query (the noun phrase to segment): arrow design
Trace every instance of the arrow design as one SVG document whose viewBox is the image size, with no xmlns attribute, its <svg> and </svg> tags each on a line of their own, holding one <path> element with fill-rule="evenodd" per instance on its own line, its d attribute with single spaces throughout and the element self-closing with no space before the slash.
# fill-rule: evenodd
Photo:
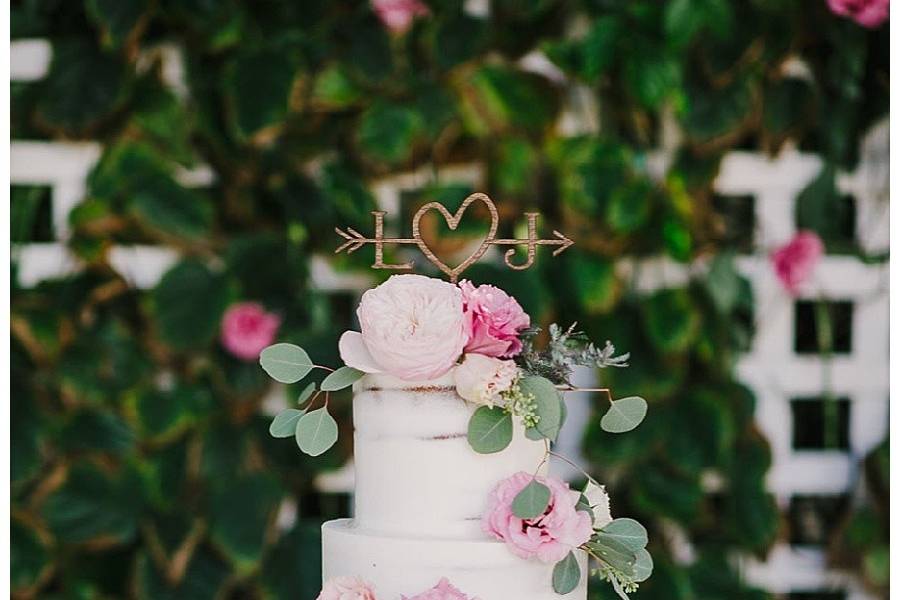
<svg viewBox="0 0 900 600">
<path fill-rule="evenodd" d="M 509 246 L 504 255 L 504 261 L 507 266 L 515 270 L 523 270 L 529 268 L 535 260 L 537 246 L 558 246 L 552 251 L 552 256 L 557 256 L 574 244 L 572 240 L 557 230 L 553 230 L 553 238 L 545 239 L 537 237 L 537 221 L 538 213 L 525 213 L 527 220 L 528 238 L 494 238 L 498 221 L 496 207 L 486 194 L 477 193 L 469 196 L 454 215 L 450 214 L 442 204 L 431 202 L 421 207 L 413 219 L 413 238 L 384 238 L 384 211 L 373 211 L 375 230 L 374 237 L 367 237 L 350 227 L 343 229 L 336 227 L 335 232 L 344 240 L 335 250 L 336 255 L 345 251 L 349 255 L 368 244 L 375 245 L 375 263 L 371 266 L 378 269 L 408 269 L 413 267 L 413 262 L 398 264 L 385 264 L 383 260 L 383 249 L 385 244 L 413 244 L 419 246 L 426 258 L 449 276 L 452 282 L 456 281 L 461 272 L 481 257 L 490 245 Z M 419 229 L 419 220 L 424 213 L 433 209 L 441 213 L 452 231 L 456 229 L 463 213 L 469 205 L 478 200 L 486 205 L 491 214 L 491 228 L 478 249 L 457 267 L 451 268 L 437 257 L 422 238 Z M 524 263 L 513 264 L 516 253 L 516 247 L 524 246 L 527 252 Z"/>
</svg>

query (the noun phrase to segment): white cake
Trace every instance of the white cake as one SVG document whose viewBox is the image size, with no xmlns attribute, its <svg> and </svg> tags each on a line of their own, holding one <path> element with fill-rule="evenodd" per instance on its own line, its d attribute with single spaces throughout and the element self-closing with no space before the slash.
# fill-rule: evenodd
<svg viewBox="0 0 900 600">
<path fill-rule="evenodd" d="M 452 373 L 431 381 L 412 382 L 385 375 L 367 375 L 355 384 L 353 405 L 356 478 L 355 518 L 331 521 L 323 525 L 323 580 L 341 576 L 361 577 L 373 584 L 379 600 L 399 600 L 402 595 L 410 596 L 427 589 L 445 577 L 468 596 L 482 600 L 581 600 L 587 597 L 587 577 L 582 577 L 577 589 L 563 597 L 552 591 L 553 565 L 517 557 L 503 544 L 481 531 L 480 519 L 493 486 L 518 471 L 533 472 L 544 456 L 544 442 L 528 440 L 518 422 L 512 443 L 499 454 L 478 454 L 471 449 L 466 438 L 468 421 L 476 407 L 456 395 Z M 583 574 L 587 572 L 586 556 L 580 549 L 576 554 Z"/>
</svg>

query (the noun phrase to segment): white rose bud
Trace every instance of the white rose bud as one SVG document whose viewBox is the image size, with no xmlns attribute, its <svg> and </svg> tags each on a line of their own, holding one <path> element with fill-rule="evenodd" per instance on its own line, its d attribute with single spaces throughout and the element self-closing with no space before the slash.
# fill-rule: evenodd
<svg viewBox="0 0 900 600">
<path fill-rule="evenodd" d="M 518 368 L 512 360 L 503 360 L 479 354 L 465 354 L 464 361 L 454 371 L 457 393 L 467 401 L 478 404 L 492 406 L 500 400 L 500 394 L 511 389 L 518 377 L 519 373 Z"/>
</svg>

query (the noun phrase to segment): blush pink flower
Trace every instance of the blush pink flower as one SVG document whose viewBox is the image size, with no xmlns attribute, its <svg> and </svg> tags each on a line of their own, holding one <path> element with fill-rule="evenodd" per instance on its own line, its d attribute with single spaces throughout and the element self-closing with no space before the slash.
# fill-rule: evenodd
<svg viewBox="0 0 900 600">
<path fill-rule="evenodd" d="M 261 351 L 273 342 L 281 323 L 279 315 L 267 312 L 261 304 L 254 302 L 243 302 L 231 305 L 224 313 L 221 323 L 221 332 L 220 337 L 222 345 L 233 355 L 245 361 L 257 360 Z"/>
<path fill-rule="evenodd" d="M 416 17 L 423 16 L 430 14 L 428 7 L 419 0 L 371 0 L 372 6 L 377 16 L 388 29 L 394 33 L 403 33 L 411 26 L 412 22 Z"/>
<path fill-rule="evenodd" d="M 555 563 L 564 558 L 569 552 L 587 542 L 593 533 L 591 518 L 588 512 L 576 510 L 573 495 L 566 483 L 553 477 L 535 477 L 525 472 L 519 472 L 497 484 L 489 496 L 488 507 L 482 518 L 482 529 L 490 535 L 506 543 L 511 552 L 522 558 L 535 557 L 545 563 Z M 551 489 L 551 497 L 547 510 L 537 518 L 524 520 L 514 515 L 511 506 L 515 497 L 533 478 Z"/>
<path fill-rule="evenodd" d="M 457 286 L 441 280 L 418 275 L 393 275 L 387 281 L 363 294 L 357 311 L 361 332 L 347 331 L 340 337 L 339 344 L 340 354 L 346 365 L 367 373 L 386 373 L 405 380 L 418 381 L 436 378 L 448 372 L 457 362 L 468 339 L 463 309 L 462 295 Z"/>
<path fill-rule="evenodd" d="M 457 392 L 459 396 L 468 401 L 476 404 L 492 406 L 501 400 L 501 394 L 510 390 L 519 378 L 519 371 L 514 361 L 499 359 L 479 354 L 466 354 L 462 363 L 456 367 L 453 374 Z"/>
<path fill-rule="evenodd" d="M 333 578 L 326 582 L 316 600 L 377 600 L 371 585 L 358 577 L 345 577 Z"/>
<path fill-rule="evenodd" d="M 400 600 L 478 600 L 478 598 L 471 598 L 449 583 L 448 578 L 442 578 L 433 588 L 409 598 L 402 596 Z"/>
<path fill-rule="evenodd" d="M 789 293 L 796 295 L 800 287 L 812 274 L 814 269 L 824 252 L 824 246 L 818 235 L 810 231 L 799 231 L 790 242 L 774 251 L 770 258 L 775 274 Z"/>
<path fill-rule="evenodd" d="M 858 24 L 868 28 L 876 28 L 886 21 L 889 15 L 889 0 L 828 0 L 828 5 L 833 13 L 850 18 L 857 22 Z"/>
<path fill-rule="evenodd" d="M 475 287 L 469 280 L 464 280 L 458 284 L 463 294 L 464 309 L 469 335 L 469 340 L 465 348 L 466 352 L 504 358 L 515 356 L 522 350 L 522 344 L 518 337 L 519 332 L 530 326 L 530 319 L 516 300 L 500 289 L 491 285 L 482 285 Z"/>
</svg>

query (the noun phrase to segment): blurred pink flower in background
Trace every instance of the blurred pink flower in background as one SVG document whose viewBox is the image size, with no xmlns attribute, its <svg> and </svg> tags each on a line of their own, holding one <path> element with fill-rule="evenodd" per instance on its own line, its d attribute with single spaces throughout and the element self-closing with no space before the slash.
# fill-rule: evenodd
<svg viewBox="0 0 900 600">
<path fill-rule="evenodd" d="M 463 295 L 464 311 L 469 332 L 469 340 L 465 347 L 465 352 L 504 358 L 515 356 L 522 350 L 522 344 L 518 337 L 520 331 L 530 326 L 530 318 L 515 299 L 502 290 L 492 285 L 474 286 L 468 279 L 458 283 Z"/>
<path fill-rule="evenodd" d="M 358 577 L 337 577 L 331 579 L 325 583 L 319 595 L 316 600 L 376 600 L 376 597 L 370 584 Z"/>
<path fill-rule="evenodd" d="M 274 340 L 281 323 L 280 316 L 267 312 L 261 304 L 254 302 L 243 302 L 231 305 L 224 313 L 221 324 L 221 343 L 231 354 L 243 360 L 250 361 L 257 359 L 263 349 L 270 345 Z"/>
<path fill-rule="evenodd" d="M 798 293 L 800 287 L 812 274 L 824 252 L 824 244 L 816 233 L 809 231 L 800 231 L 785 245 L 775 250 L 771 255 L 770 259 L 776 275 L 788 292 L 794 295 Z"/>
<path fill-rule="evenodd" d="M 372 0 L 371 3 L 375 12 L 384 25 L 393 33 L 404 33 L 410 26 L 415 17 L 428 15 L 430 12 L 427 6 L 418 0 Z"/>
<path fill-rule="evenodd" d="M 888 19 L 889 13 L 889 0 L 828 0 L 828 6 L 835 14 L 851 18 L 859 24 L 868 28 L 875 28 L 879 26 Z"/>
<path fill-rule="evenodd" d="M 437 585 L 426 591 L 409 598 L 403 595 L 402 600 L 478 600 L 478 598 L 470 598 L 461 591 L 449 583 L 448 578 L 442 578 Z"/>
<path fill-rule="evenodd" d="M 522 558 L 537 557 L 541 562 L 552 563 L 560 561 L 571 551 L 589 541 L 593 532 L 591 517 L 588 512 L 576 510 L 574 498 L 567 484 L 557 478 L 536 476 L 521 471 L 497 484 L 489 496 L 488 507 L 482 518 L 482 529 L 487 533 L 505 542 L 512 553 Z M 512 510 L 512 503 L 517 494 L 534 479 L 546 486 L 552 491 L 550 501 L 545 513 L 533 519 L 523 519 L 516 517 Z"/>
</svg>

